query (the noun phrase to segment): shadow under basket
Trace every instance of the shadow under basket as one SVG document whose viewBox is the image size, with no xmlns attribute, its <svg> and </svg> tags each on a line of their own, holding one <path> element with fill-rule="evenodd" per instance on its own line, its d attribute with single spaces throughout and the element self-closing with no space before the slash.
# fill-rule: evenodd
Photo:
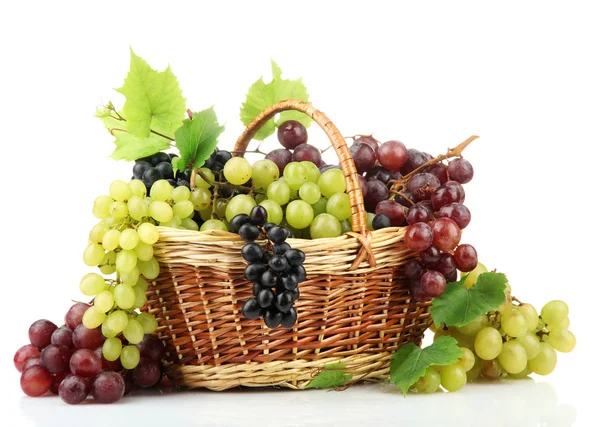
<svg viewBox="0 0 600 427">
<path fill-rule="evenodd" d="M 352 207 L 352 231 L 339 237 L 316 239 L 288 239 L 289 245 L 306 253 L 307 280 L 299 285 L 300 297 L 294 304 L 299 317 L 293 328 L 267 328 L 261 319 L 249 320 L 244 318 L 241 311 L 243 304 L 252 297 L 252 283 L 244 278 L 245 262 L 240 254 L 245 242 L 236 234 L 215 230 L 201 232 L 159 227 L 160 237 L 154 248 L 160 267 L 160 275 L 149 285 L 147 309 L 159 322 L 158 334 L 167 346 L 167 373 L 178 387 L 223 390 L 243 386 L 258 387 L 275 386 L 304 389 L 325 365 L 343 363 L 352 380 L 380 381 L 388 378 L 390 358 L 398 347 L 411 342 L 419 345 L 430 322 L 430 302 L 416 302 L 411 299 L 403 264 L 418 256 L 404 245 L 404 227 L 391 227 L 371 232 L 366 229 L 366 215 L 356 170 L 344 139 L 323 113 L 301 101 L 282 101 L 261 113 L 238 140 L 235 151 L 243 151 L 258 128 L 278 112 L 293 109 L 306 113 L 326 131 L 339 157 Z M 261 247 L 268 242 L 258 240 Z"/>
</svg>

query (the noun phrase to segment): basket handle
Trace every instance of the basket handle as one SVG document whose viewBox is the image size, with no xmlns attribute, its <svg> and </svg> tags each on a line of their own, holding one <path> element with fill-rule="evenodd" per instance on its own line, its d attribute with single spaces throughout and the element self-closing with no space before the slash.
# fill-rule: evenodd
<svg viewBox="0 0 600 427">
<path fill-rule="evenodd" d="M 362 236 L 359 240 L 363 244 L 363 248 L 360 252 L 355 263 L 357 267 L 367 254 L 371 266 L 375 265 L 375 261 L 368 236 L 369 232 L 366 225 L 366 214 L 362 192 L 358 178 L 358 174 L 352 156 L 344 138 L 337 128 L 325 114 L 306 102 L 298 100 L 283 100 L 272 105 L 259 114 L 247 127 L 235 143 L 234 152 L 240 152 L 242 157 L 249 143 L 259 129 L 278 113 L 290 110 L 294 110 L 304 113 L 319 125 L 326 133 L 337 155 L 346 180 L 346 190 L 350 200 L 352 215 L 352 230 Z"/>
</svg>

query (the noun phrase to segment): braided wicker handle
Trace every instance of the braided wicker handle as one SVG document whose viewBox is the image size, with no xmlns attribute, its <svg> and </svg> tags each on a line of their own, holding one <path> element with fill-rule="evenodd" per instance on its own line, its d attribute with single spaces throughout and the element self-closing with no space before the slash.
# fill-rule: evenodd
<svg viewBox="0 0 600 427">
<path fill-rule="evenodd" d="M 243 153 L 253 137 L 259 129 L 278 113 L 289 110 L 295 110 L 304 113 L 313 119 L 326 133 L 337 155 L 346 180 L 347 193 L 349 197 L 352 211 L 352 230 L 364 236 L 367 236 L 366 214 L 362 192 L 358 178 L 358 174 L 350 152 L 345 140 L 337 128 L 324 113 L 318 110 L 308 103 L 297 100 L 284 100 L 274 104 L 258 115 L 248 126 L 236 142 L 234 151 Z"/>
</svg>

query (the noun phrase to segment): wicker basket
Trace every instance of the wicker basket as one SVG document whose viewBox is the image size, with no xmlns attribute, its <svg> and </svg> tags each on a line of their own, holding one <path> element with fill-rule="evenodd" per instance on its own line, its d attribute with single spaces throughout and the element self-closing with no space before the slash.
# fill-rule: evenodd
<svg viewBox="0 0 600 427">
<path fill-rule="evenodd" d="M 168 374 L 177 386 L 223 390 L 239 386 L 278 386 L 302 390 L 325 364 L 344 363 L 353 380 L 383 380 L 388 374 L 390 357 L 399 346 L 411 342 L 419 345 L 429 321 L 429 302 L 418 303 L 411 300 L 402 266 L 418 254 L 408 250 L 403 241 L 404 227 L 393 227 L 371 232 L 366 229 L 366 213 L 355 166 L 345 140 L 326 115 L 305 102 L 289 100 L 273 105 L 258 116 L 238 139 L 234 150 L 243 152 L 258 129 L 278 112 L 296 110 L 307 114 L 326 132 L 337 154 L 347 182 L 347 190 L 352 204 L 352 231 L 340 237 L 311 240 L 290 239 L 291 246 L 305 251 L 307 280 L 300 285 L 300 297 L 295 303 L 299 319 L 292 329 L 268 329 L 261 319 L 247 320 L 241 314 L 242 304 L 252 296 L 252 285 L 244 277 L 245 262 L 239 253 L 245 243 L 235 234 L 218 231 L 197 232 L 160 227 L 160 238 L 154 247 L 162 273 L 149 287 L 147 309 L 159 322 L 159 335 L 167 345 Z"/>
</svg>

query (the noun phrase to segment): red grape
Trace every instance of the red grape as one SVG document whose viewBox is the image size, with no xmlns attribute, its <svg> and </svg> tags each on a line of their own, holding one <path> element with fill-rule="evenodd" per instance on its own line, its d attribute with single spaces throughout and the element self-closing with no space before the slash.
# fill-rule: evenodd
<svg viewBox="0 0 600 427">
<path fill-rule="evenodd" d="M 72 350 L 65 346 L 59 345 L 51 344 L 42 350 L 41 359 L 43 366 L 50 372 L 55 374 L 67 371 L 69 368 L 69 362 Z"/>
<path fill-rule="evenodd" d="M 383 200 L 377 204 L 375 211 L 376 214 L 382 214 L 386 216 L 390 219 L 392 226 L 400 226 L 404 224 L 405 220 L 405 215 L 403 207 L 395 201 L 391 200 Z"/>
<path fill-rule="evenodd" d="M 365 178 L 369 181 L 373 179 L 378 180 L 386 184 L 393 178 L 393 173 L 381 166 L 377 165 L 366 171 Z"/>
<path fill-rule="evenodd" d="M 438 188 L 441 185 L 439 179 L 435 175 L 428 173 L 418 173 L 410 177 L 407 186 L 407 190 L 411 193 L 415 193 L 419 189 L 423 187 L 428 187 L 434 190 Z"/>
<path fill-rule="evenodd" d="M 325 165 L 320 166 L 319 169 L 321 173 L 321 174 L 330 169 L 337 169 L 341 170 L 341 166 L 339 164 L 337 165 L 323 164 Z"/>
<path fill-rule="evenodd" d="M 389 191 L 384 183 L 378 180 L 373 179 L 367 182 L 367 194 L 365 198 L 365 206 L 369 212 L 373 212 L 376 208 L 377 204 L 384 200 L 388 199 L 389 195 Z"/>
<path fill-rule="evenodd" d="M 307 142 L 308 138 L 307 130 L 300 122 L 293 120 L 289 120 L 279 125 L 277 135 L 279 141 L 285 148 L 289 149 L 293 149 L 299 145 Z"/>
<path fill-rule="evenodd" d="M 321 165 L 322 160 L 321 153 L 319 149 L 309 144 L 301 144 L 296 147 L 293 152 L 292 157 L 292 161 L 296 162 L 307 161 L 311 162 L 318 166 Z"/>
<path fill-rule="evenodd" d="M 439 260 L 436 264 L 431 267 L 434 270 L 439 272 L 445 276 L 450 274 L 454 271 L 456 271 L 456 266 L 453 255 L 448 253 L 442 253 Z"/>
<path fill-rule="evenodd" d="M 59 393 L 59 388 L 61 383 L 66 377 L 74 375 L 69 372 L 61 372 L 63 373 L 53 374 L 53 379 L 52 384 L 50 388 L 50 392 L 53 394 L 58 395 Z"/>
<path fill-rule="evenodd" d="M 78 404 L 86 399 L 90 391 L 90 386 L 87 380 L 77 375 L 70 375 L 62 381 L 58 389 L 58 393 L 63 401 L 69 404 Z"/>
<path fill-rule="evenodd" d="M 377 156 L 379 146 L 378 141 L 374 138 L 371 136 L 362 136 L 354 140 L 354 144 L 359 143 L 365 144 L 371 147 L 371 148 Z"/>
<path fill-rule="evenodd" d="M 145 357 L 155 361 L 159 361 L 164 358 L 166 351 L 165 347 L 160 339 L 154 335 L 146 334 L 143 339 L 141 343 L 137 344 L 138 349 L 141 357 Z"/>
<path fill-rule="evenodd" d="M 31 344 L 27 344 L 18 349 L 15 354 L 13 360 L 15 368 L 22 373 L 24 364 L 32 357 L 40 357 L 41 354 L 39 349 L 35 346 Z"/>
<path fill-rule="evenodd" d="M 160 366 L 159 362 L 153 360 L 149 358 L 143 357 L 140 360 L 139 365 L 134 369 L 133 374 L 133 379 L 135 384 L 143 388 L 152 387 L 160 381 L 162 375 Z"/>
<path fill-rule="evenodd" d="M 464 272 L 468 272 L 473 270 L 477 266 L 478 262 L 478 257 L 477 252 L 473 246 L 468 244 L 460 244 L 456 249 L 454 253 L 454 259 L 458 269 Z"/>
<path fill-rule="evenodd" d="M 118 371 L 122 369 L 122 366 L 119 358 L 118 358 L 114 361 L 109 361 L 104 358 L 102 351 L 102 347 L 99 347 L 94 350 L 94 353 L 101 359 L 102 363 L 102 370 L 105 371 Z"/>
<path fill-rule="evenodd" d="M 450 203 L 452 204 L 441 207 L 437 213 L 437 217 L 446 217 L 451 219 L 462 229 L 466 228 L 470 222 L 471 218 L 471 214 L 468 208 L 462 204 L 458 203 Z"/>
<path fill-rule="evenodd" d="M 445 183 L 449 180 L 447 166 L 441 163 L 437 163 L 429 166 L 423 171 L 432 174 L 436 176 L 442 185 L 443 184 Z"/>
<path fill-rule="evenodd" d="M 470 162 L 462 158 L 456 158 L 449 163 L 448 168 L 448 173 L 449 179 L 463 184 L 470 182 L 473 178 L 474 172 L 473 168 Z"/>
<path fill-rule="evenodd" d="M 451 188 L 455 188 L 458 193 L 459 200 L 458 198 L 457 202 L 459 203 L 463 203 L 466 195 L 463 187 L 459 182 L 455 181 L 447 181 L 444 185 Z"/>
<path fill-rule="evenodd" d="M 419 222 L 423 222 L 428 223 L 432 218 L 432 213 L 428 207 L 422 204 L 418 204 L 410 207 L 407 214 L 406 218 L 409 225 L 411 225 Z"/>
<path fill-rule="evenodd" d="M 35 365 L 22 372 L 20 380 L 20 384 L 23 391 L 27 396 L 36 397 L 45 394 L 51 387 L 53 379 L 52 374 L 42 366 L 38 365 Z"/>
<path fill-rule="evenodd" d="M 431 245 L 434 238 L 434 234 L 431 227 L 424 223 L 420 222 L 414 224 L 407 227 L 404 238 L 406 246 L 410 249 L 418 252 L 422 251 L 426 249 Z"/>
<path fill-rule="evenodd" d="M 364 176 L 358 175 L 358 179 L 362 193 L 363 197 L 363 199 L 365 198 L 368 190 L 367 182 L 365 178 L 363 177 Z"/>
<path fill-rule="evenodd" d="M 426 294 L 421 286 L 420 282 L 420 278 L 415 280 L 409 280 L 409 291 L 413 300 L 417 302 L 422 302 L 426 301 L 431 298 Z"/>
<path fill-rule="evenodd" d="M 437 219 L 431 224 L 431 228 L 433 231 L 433 243 L 439 250 L 447 252 L 453 250 L 460 242 L 461 234 L 461 230 L 455 222 L 448 218 L 443 217 Z"/>
<path fill-rule="evenodd" d="M 441 252 L 434 246 L 432 245 L 420 253 L 421 260 L 425 263 L 431 265 L 435 264 L 440 260 Z"/>
<path fill-rule="evenodd" d="M 425 270 L 424 269 L 422 263 L 417 260 L 413 259 L 406 263 L 405 268 L 405 274 L 407 278 L 412 279 L 420 279 Z"/>
<path fill-rule="evenodd" d="M 421 278 L 420 285 L 424 292 L 429 296 L 433 298 L 440 297 L 438 296 L 442 295 L 446 288 L 446 281 L 444 277 L 440 272 L 434 270 L 430 270 L 425 272 Z"/>
<path fill-rule="evenodd" d="M 449 182 L 439 187 L 431 196 L 431 200 L 433 209 L 437 211 L 443 207 L 452 203 L 460 203 L 460 192 L 458 188 Z"/>
<path fill-rule="evenodd" d="M 31 343 L 41 350 L 51 343 L 51 338 L 52 334 L 58 327 L 54 323 L 44 319 L 40 319 L 35 322 L 30 326 L 29 331 L 29 338 Z"/>
<path fill-rule="evenodd" d="M 23 371 L 30 367 L 35 365 L 39 365 L 43 366 L 41 361 L 41 357 L 37 356 L 33 356 L 28 359 L 23 366 L 22 371 Z"/>
<path fill-rule="evenodd" d="M 374 151 L 369 145 L 361 143 L 355 143 L 350 147 L 350 151 L 357 170 L 359 174 L 362 174 L 375 165 L 377 158 Z"/>
<path fill-rule="evenodd" d="M 408 158 L 408 152 L 403 142 L 391 140 L 384 143 L 378 148 L 377 156 L 382 166 L 391 171 L 397 171 L 405 164 Z"/>
<path fill-rule="evenodd" d="M 67 326 L 74 330 L 78 325 L 82 323 L 82 319 L 83 315 L 90 305 L 83 303 L 76 303 L 69 309 L 65 316 L 64 322 Z"/>
<path fill-rule="evenodd" d="M 85 325 L 81 324 L 75 328 L 72 338 L 73 343 L 76 348 L 80 348 L 95 349 L 100 346 L 101 346 L 104 340 L 100 327 L 92 329 L 88 329 Z"/>
<path fill-rule="evenodd" d="M 100 358 L 90 349 L 80 349 L 74 352 L 70 360 L 70 369 L 73 374 L 80 375 L 84 377 L 94 377 L 100 373 L 102 368 L 102 363 Z"/>
<path fill-rule="evenodd" d="M 97 377 L 92 384 L 91 391 L 94 400 L 104 403 L 112 403 L 117 401 L 124 395 L 125 387 L 125 382 L 121 375 L 114 372 L 104 372 L 97 376 Z"/>
<path fill-rule="evenodd" d="M 286 165 L 292 161 L 292 154 L 289 150 L 281 148 L 283 149 L 276 149 L 272 151 L 265 155 L 265 159 L 273 161 L 277 166 L 279 170 L 281 176 L 283 176 L 283 172 Z"/>
<path fill-rule="evenodd" d="M 52 333 L 51 340 L 51 344 L 63 345 L 72 349 L 73 345 L 72 336 L 73 332 L 72 329 L 67 326 L 61 326 Z"/>
<path fill-rule="evenodd" d="M 407 158 L 405 164 L 400 168 L 400 172 L 404 175 L 406 175 L 416 169 L 422 165 L 427 162 L 427 156 L 418 150 L 414 149 L 409 149 L 407 152 Z"/>
</svg>

